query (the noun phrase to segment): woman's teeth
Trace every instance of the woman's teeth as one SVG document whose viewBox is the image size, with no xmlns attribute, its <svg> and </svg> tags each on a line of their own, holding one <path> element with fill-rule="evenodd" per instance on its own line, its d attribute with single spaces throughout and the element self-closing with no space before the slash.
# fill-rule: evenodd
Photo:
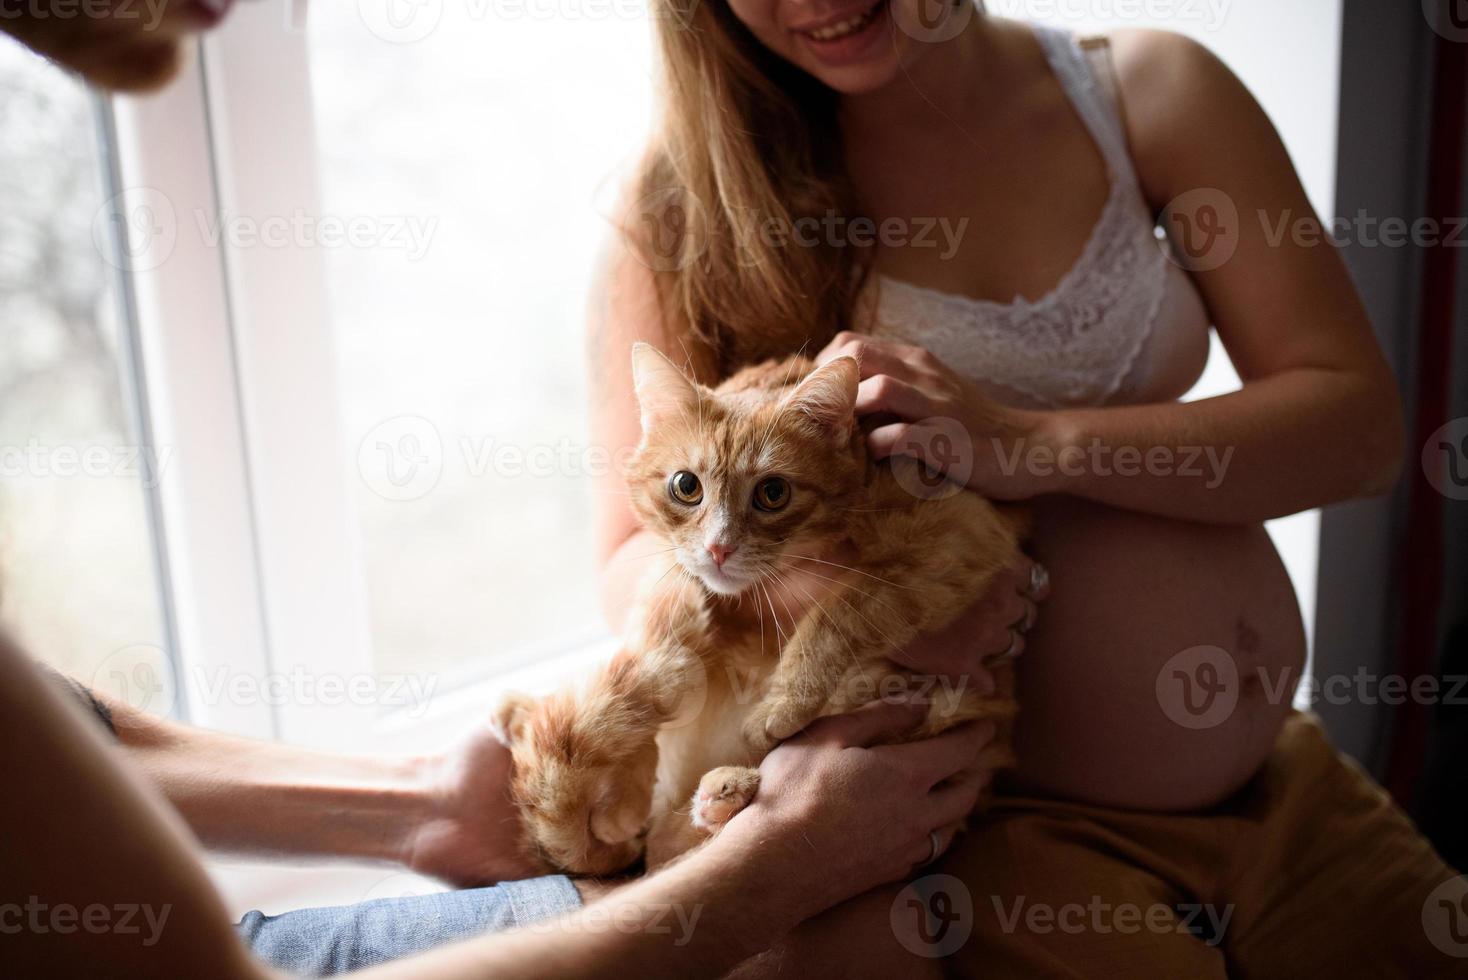
<svg viewBox="0 0 1468 980">
<path fill-rule="evenodd" d="M 881 4 L 877 3 L 862 13 L 835 24 L 829 25 L 820 29 L 808 32 L 809 36 L 819 41 L 826 41 L 835 40 L 855 33 L 868 25 L 875 16 Z"/>
</svg>

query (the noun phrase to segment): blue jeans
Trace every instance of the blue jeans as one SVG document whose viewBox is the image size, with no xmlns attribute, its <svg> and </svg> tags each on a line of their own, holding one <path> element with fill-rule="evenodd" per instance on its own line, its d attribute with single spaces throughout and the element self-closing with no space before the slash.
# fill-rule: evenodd
<svg viewBox="0 0 1468 980">
<path fill-rule="evenodd" d="M 306 909 L 269 917 L 255 910 L 247 914 L 235 927 L 244 942 L 258 957 L 278 969 L 302 976 L 328 976 L 366 967 L 418 953 L 466 937 L 509 929 L 580 908 L 580 896 L 568 878 L 561 875 L 503 883 L 497 886 L 399 898 L 380 899 L 349 906 Z"/>
</svg>

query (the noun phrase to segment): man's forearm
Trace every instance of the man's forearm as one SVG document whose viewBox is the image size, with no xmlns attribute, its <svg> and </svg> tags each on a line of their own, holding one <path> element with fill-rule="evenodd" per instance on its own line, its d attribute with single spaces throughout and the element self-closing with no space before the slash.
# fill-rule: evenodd
<svg viewBox="0 0 1468 980">
<path fill-rule="evenodd" d="M 612 963 L 616 974 L 640 978 L 722 976 L 749 957 L 769 948 L 807 917 L 820 911 L 831 899 L 804 885 L 810 876 L 790 873 L 801 857 L 786 853 L 748 824 L 740 825 L 737 819 L 716 840 L 673 865 L 618 890 L 574 913 L 499 935 L 469 941 L 363 973 L 377 980 L 434 980 L 474 976 L 493 977 L 605 978 Z"/>
<path fill-rule="evenodd" d="M 409 834 L 431 816 L 432 803 L 421 761 L 356 758 L 233 737 L 165 722 L 111 701 L 118 738 L 132 759 L 187 821 L 197 837 L 208 849 L 229 853 L 270 856 L 335 857 L 398 862 L 402 858 Z"/>
</svg>

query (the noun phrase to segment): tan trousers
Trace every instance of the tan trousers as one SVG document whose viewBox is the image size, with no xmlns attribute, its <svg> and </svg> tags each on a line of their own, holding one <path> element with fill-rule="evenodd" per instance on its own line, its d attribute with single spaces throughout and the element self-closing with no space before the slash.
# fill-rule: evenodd
<svg viewBox="0 0 1468 980">
<path fill-rule="evenodd" d="M 951 974 L 990 978 L 1303 978 L 1468 977 L 1468 888 L 1376 784 L 1331 747 L 1314 719 L 1300 714 L 1289 719 L 1274 752 L 1260 772 L 1237 796 L 1207 812 L 1180 815 L 1132 812 L 1048 800 L 1005 797 L 933 873 L 957 878 L 972 909 L 972 933 L 938 962 Z M 968 931 L 950 894 L 929 916 L 922 935 L 936 942 L 945 928 Z"/>
</svg>

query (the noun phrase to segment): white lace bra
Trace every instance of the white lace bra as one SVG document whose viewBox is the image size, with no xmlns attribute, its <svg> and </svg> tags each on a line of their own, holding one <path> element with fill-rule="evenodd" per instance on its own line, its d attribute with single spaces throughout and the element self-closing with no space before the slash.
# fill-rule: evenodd
<svg viewBox="0 0 1468 980">
<path fill-rule="evenodd" d="M 1069 32 L 1038 26 L 1034 29 L 1050 64 L 1101 151 L 1110 174 L 1110 195 L 1079 259 L 1054 288 L 1036 301 L 1019 297 L 1007 304 L 938 291 L 880 275 L 868 282 L 867 304 L 875 303 L 875 320 L 867 325 L 869 332 L 922 345 L 1002 401 L 1036 409 L 1179 398 L 1199 375 L 1208 349 L 1208 318 L 1202 302 L 1187 273 L 1166 258 L 1167 245 L 1142 194 L 1129 156 L 1105 48 L 1083 48 Z"/>
</svg>

